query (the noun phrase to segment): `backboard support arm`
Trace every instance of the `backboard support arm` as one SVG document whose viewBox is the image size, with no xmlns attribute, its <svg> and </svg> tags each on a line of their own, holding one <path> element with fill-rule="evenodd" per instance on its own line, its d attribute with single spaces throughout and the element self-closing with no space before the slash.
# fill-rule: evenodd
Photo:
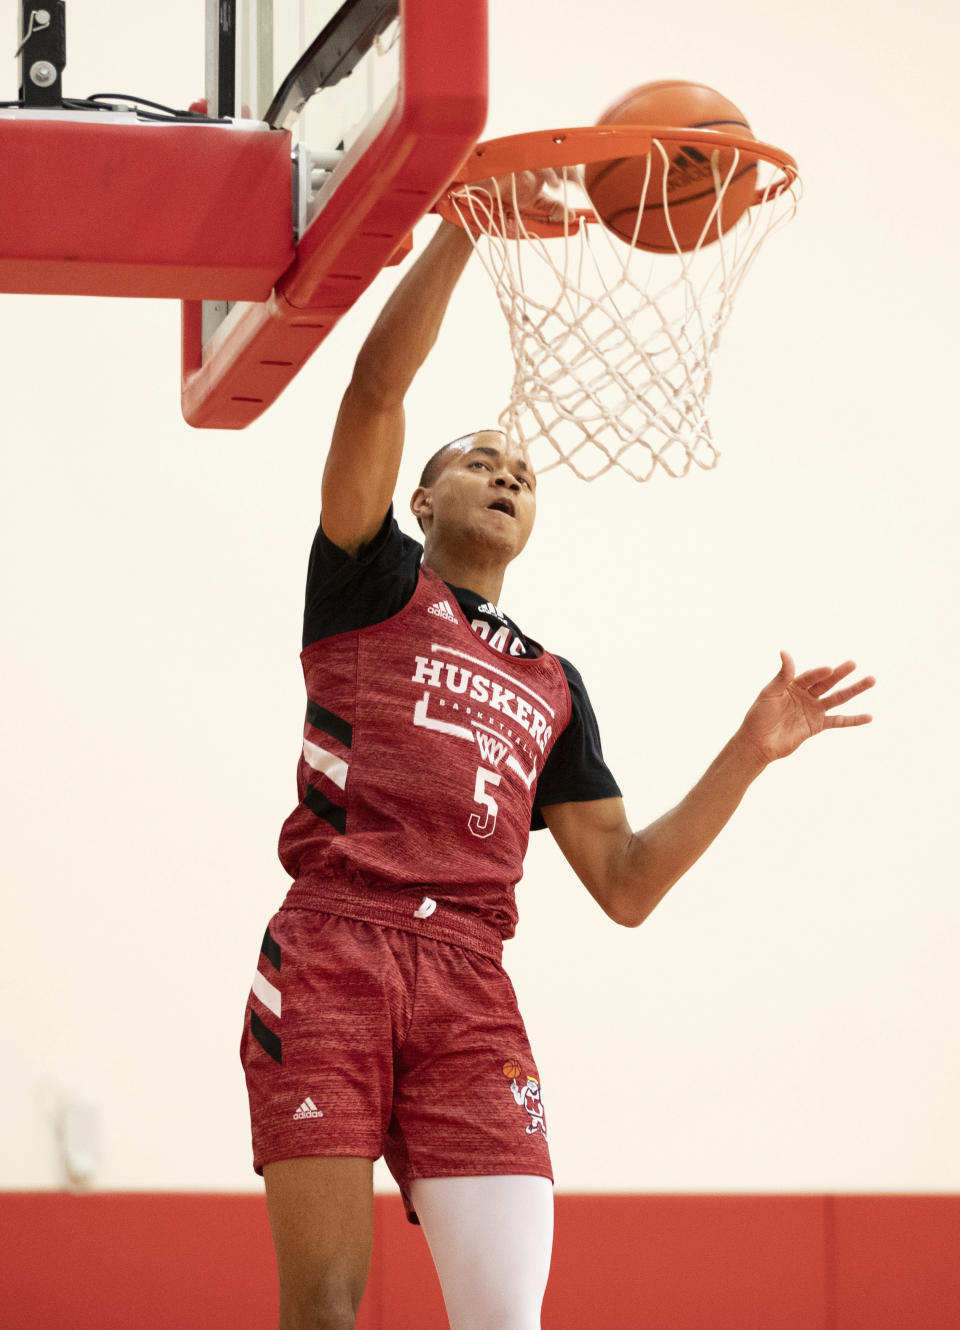
<svg viewBox="0 0 960 1330">
<path fill-rule="evenodd" d="M 59 108 L 63 106 L 62 75 L 66 62 L 65 0 L 21 0 L 21 18 L 19 55 L 20 61 L 20 80 L 19 99 L 23 108 Z"/>
<path fill-rule="evenodd" d="M 236 113 L 236 51 L 237 5 L 236 0 L 205 0 L 208 30 L 217 32 L 217 40 L 208 48 L 205 75 L 206 96 L 211 115 L 222 118 L 233 117 Z"/>
</svg>

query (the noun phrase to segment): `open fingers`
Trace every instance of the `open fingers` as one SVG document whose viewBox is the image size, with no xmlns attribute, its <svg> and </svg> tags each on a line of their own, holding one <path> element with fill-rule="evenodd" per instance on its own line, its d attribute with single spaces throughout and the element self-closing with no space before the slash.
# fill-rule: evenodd
<svg viewBox="0 0 960 1330">
<path fill-rule="evenodd" d="M 872 675 L 866 677 L 823 698 L 825 705 L 831 709 L 844 704 L 875 685 L 876 681 Z"/>
<path fill-rule="evenodd" d="M 871 722 L 873 718 L 871 714 L 862 713 L 854 715 L 848 715 L 828 716 L 824 718 L 823 729 L 845 728 L 864 725 Z"/>
<path fill-rule="evenodd" d="M 796 683 L 805 688 L 812 694 L 818 697 L 827 692 L 856 668 L 855 661 L 849 660 L 835 667 L 827 666 L 816 667 L 805 672 L 797 677 Z"/>
</svg>

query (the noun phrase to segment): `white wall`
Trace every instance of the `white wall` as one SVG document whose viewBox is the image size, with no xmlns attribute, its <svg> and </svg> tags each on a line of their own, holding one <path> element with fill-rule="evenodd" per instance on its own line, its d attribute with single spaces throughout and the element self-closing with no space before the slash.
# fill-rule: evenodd
<svg viewBox="0 0 960 1330">
<path fill-rule="evenodd" d="M 619 930 L 599 913 L 544 834 L 534 841 L 521 894 L 521 931 L 506 953 L 541 1064 L 559 1186 L 581 1190 L 957 1189 L 960 1087 L 953 1033 L 958 999 L 954 781 L 957 451 L 951 352 L 956 343 L 955 9 L 954 5 L 693 3 L 685 8 L 492 0 L 490 133 L 591 121 L 618 93 L 650 78 L 680 76 L 716 84 L 746 110 L 758 134 L 794 152 L 808 184 L 800 217 L 768 247 L 748 280 L 718 360 L 713 421 L 725 456 L 718 470 L 679 482 L 545 477 L 536 539 L 509 579 L 503 601 L 531 632 L 580 664 L 600 716 L 607 754 L 637 825 L 659 814 L 700 774 L 788 646 L 803 665 L 853 656 L 878 677 L 872 728 L 824 736 L 762 777 L 719 842 L 640 931 Z M 398 274 L 392 270 L 369 292 L 273 410 L 246 433 L 195 433 L 178 416 L 178 307 L 161 303 L 0 296 L 3 622 L 4 1093 L 0 1099 L 0 1187 L 52 1187 L 62 1180 L 52 1124 L 64 1100 L 87 1092 L 102 1113 L 102 1188 L 255 1188 L 237 1049 L 244 1001 L 264 924 L 286 889 L 274 843 L 292 800 L 304 701 L 297 657 L 305 558 L 316 522 L 325 441 L 358 344 Z M 499 312 L 479 268 L 464 277 L 441 342 L 410 397 L 405 495 L 427 453 L 447 438 L 497 416 L 510 369 Z M 77 96 L 107 86 L 185 105 L 202 87 L 202 4 L 170 0 L 145 43 L 100 0 L 70 0 L 68 89 Z"/>
</svg>

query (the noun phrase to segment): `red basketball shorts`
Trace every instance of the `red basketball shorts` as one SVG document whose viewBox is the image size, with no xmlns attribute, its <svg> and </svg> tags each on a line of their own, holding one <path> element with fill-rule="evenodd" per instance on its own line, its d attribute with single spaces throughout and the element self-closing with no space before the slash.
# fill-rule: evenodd
<svg viewBox="0 0 960 1330">
<path fill-rule="evenodd" d="M 267 928 L 247 1009 L 241 1049 L 250 1102 L 255 1170 L 280 1160 L 310 1156 L 385 1157 L 414 1223 L 408 1184 L 416 1178 L 512 1174 L 552 1177 L 539 1079 L 510 979 L 497 961 L 479 951 L 421 934 L 313 909 L 282 908 Z"/>
</svg>

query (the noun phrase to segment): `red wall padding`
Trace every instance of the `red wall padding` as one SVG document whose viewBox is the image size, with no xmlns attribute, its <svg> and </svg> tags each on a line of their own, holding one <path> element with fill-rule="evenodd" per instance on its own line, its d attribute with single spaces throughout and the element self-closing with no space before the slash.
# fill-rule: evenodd
<svg viewBox="0 0 960 1330">
<path fill-rule="evenodd" d="M 960 1330 L 960 1196 L 558 1196 L 555 1251 L 543 1322 L 547 1330 Z M 0 1327 L 4 1330 L 271 1330 L 276 1324 L 275 1273 L 263 1198 L 249 1195 L 0 1193 Z M 358 1330 L 447 1330 L 440 1292 L 421 1232 L 406 1223 L 398 1197 L 377 1196 L 375 1254 Z"/>
</svg>

